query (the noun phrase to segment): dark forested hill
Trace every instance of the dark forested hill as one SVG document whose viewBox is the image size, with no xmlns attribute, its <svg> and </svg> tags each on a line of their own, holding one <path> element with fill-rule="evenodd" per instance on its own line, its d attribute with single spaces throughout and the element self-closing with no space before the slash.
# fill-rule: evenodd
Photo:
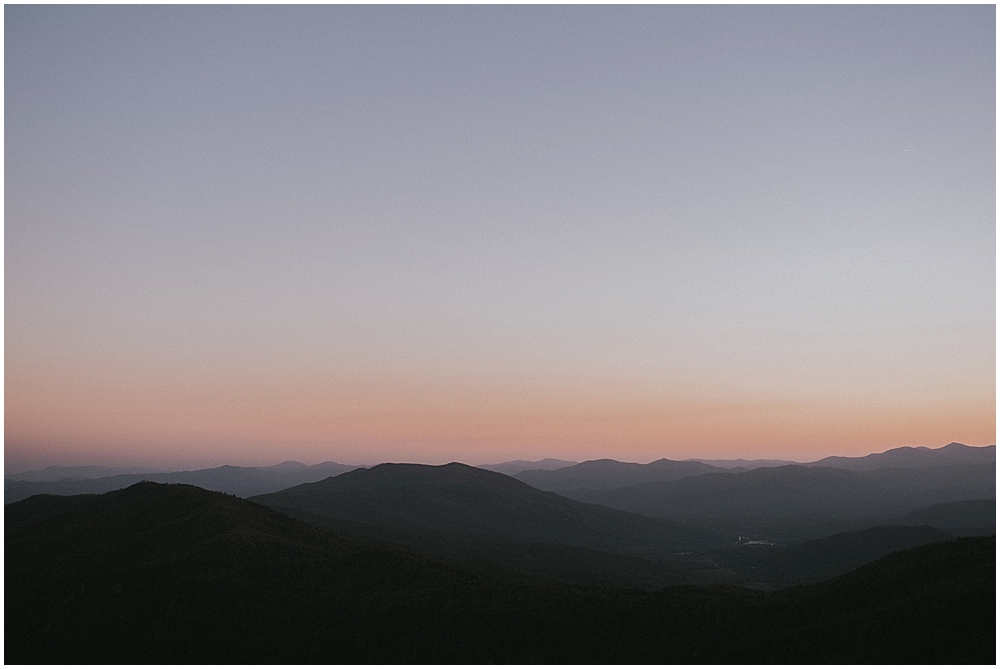
<svg viewBox="0 0 1000 669">
<path fill-rule="evenodd" d="M 359 469 L 315 483 L 304 484 L 278 492 L 254 497 L 254 501 L 276 508 L 301 511 L 326 518 L 409 530 L 490 536 L 530 541 L 546 541 L 599 548 L 634 545 L 644 547 L 652 542 L 669 547 L 707 541 L 705 536 L 681 527 L 604 507 L 580 503 L 555 494 L 541 491 L 508 476 L 457 463 L 447 465 L 385 464 L 368 469 Z"/>
<path fill-rule="evenodd" d="M 957 537 L 943 530 L 925 526 L 902 526 L 874 527 L 859 531 L 840 533 L 795 545 L 774 545 L 746 544 L 730 547 L 715 554 L 715 559 L 747 578 L 758 587 L 777 588 L 816 582 L 839 575 L 894 552 L 928 544 L 950 540 Z"/>
<path fill-rule="evenodd" d="M 258 503 L 337 531 L 402 543 L 456 563 L 496 573 L 529 577 L 541 573 L 552 579 L 561 573 L 566 581 L 628 584 L 642 588 L 703 580 L 706 572 L 717 571 L 712 564 L 691 555 L 692 548 L 719 543 L 718 536 L 669 522 L 576 501 L 536 489 L 509 476 L 457 463 L 445 465 L 385 464 L 368 469 L 359 469 L 336 477 L 253 498 Z"/>
<path fill-rule="evenodd" d="M 797 465 L 755 469 L 751 471 L 700 475 L 669 482 L 653 482 L 610 490 L 566 492 L 574 499 L 685 523 L 698 523 L 729 534 L 756 534 L 771 540 L 804 540 L 885 523 L 904 514 L 936 504 L 995 497 L 995 475 L 992 468 L 967 464 L 954 464 L 934 467 L 912 468 L 883 468 L 856 472 L 838 468 Z"/>
<path fill-rule="evenodd" d="M 996 499 L 980 499 L 940 504 L 914 511 L 894 520 L 895 525 L 928 525 L 961 535 L 984 535 L 995 534 L 996 520 Z"/>
<path fill-rule="evenodd" d="M 576 496 L 590 502 L 654 516 L 784 516 L 837 513 L 864 513 L 881 508 L 884 498 L 876 484 L 852 472 L 831 468 L 807 467 L 800 465 L 788 465 L 783 467 L 760 468 L 745 472 L 713 473 L 668 482 L 659 481 Z"/>
<path fill-rule="evenodd" d="M 960 539 L 896 553 L 834 580 L 768 594 L 729 587 L 680 587 L 651 592 L 501 581 L 478 577 L 388 545 L 339 537 L 248 501 L 187 486 L 145 483 L 100 496 L 27 500 L 8 507 L 5 526 L 5 661 L 11 663 L 511 663 L 957 663 L 992 664 L 995 660 L 995 541 L 993 537 Z"/>
</svg>

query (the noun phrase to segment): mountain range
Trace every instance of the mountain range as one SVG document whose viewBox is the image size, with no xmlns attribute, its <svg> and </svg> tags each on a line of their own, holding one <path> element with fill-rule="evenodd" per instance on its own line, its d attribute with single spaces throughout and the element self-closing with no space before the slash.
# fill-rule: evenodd
<svg viewBox="0 0 1000 669">
<path fill-rule="evenodd" d="M 995 497 L 995 475 L 992 470 L 976 465 L 950 465 L 912 470 L 896 469 L 878 469 L 856 472 L 829 467 L 807 467 L 800 464 L 735 473 L 713 473 L 667 481 L 655 481 L 617 488 L 592 491 L 567 491 L 562 494 L 580 500 L 658 517 L 712 517 L 824 515 L 851 515 L 863 517 L 891 517 L 922 507 L 947 502 Z"/>
<path fill-rule="evenodd" d="M 119 473 L 115 475 L 91 477 L 87 475 L 100 472 L 102 468 L 47 468 L 39 472 L 27 472 L 18 476 L 18 480 L 4 479 L 5 505 L 37 494 L 75 495 L 80 494 L 96 494 L 124 488 L 142 481 L 191 484 L 208 490 L 223 492 L 243 497 L 281 490 L 302 483 L 316 481 L 351 470 L 357 467 L 333 462 L 326 462 L 310 466 L 294 461 L 288 461 L 269 467 L 239 467 L 227 465 L 207 469 L 172 472 Z M 52 480 L 42 480 L 50 476 L 59 477 Z"/>
<path fill-rule="evenodd" d="M 489 464 L 477 465 L 479 468 L 497 472 L 512 476 L 526 470 L 554 470 L 578 464 L 576 461 L 568 461 L 551 458 L 547 458 L 537 461 L 516 460 L 495 464 Z"/>
<path fill-rule="evenodd" d="M 750 470 L 795 465 L 805 467 L 826 467 L 859 472 L 890 468 L 909 469 L 940 467 L 954 465 L 970 465 L 995 466 L 995 446 L 974 447 L 952 443 L 938 449 L 903 447 L 861 457 L 828 457 L 814 462 L 800 463 L 778 460 L 710 460 L 692 459 L 679 461 L 662 459 L 646 464 L 622 462 L 611 459 L 598 459 L 556 469 L 538 467 L 512 475 L 540 489 L 556 492 L 565 492 L 592 490 L 606 490 L 654 482 L 666 482 L 709 473 L 742 473 Z"/>
<path fill-rule="evenodd" d="M 383 542 L 335 534 L 246 500 L 189 486 L 142 483 L 103 495 L 37 496 L 5 507 L 5 663 L 52 663 L 309 664 L 378 663 L 632 664 L 919 663 L 995 663 L 995 538 L 973 537 L 933 543 L 893 553 L 833 579 L 770 593 L 731 587 L 673 587 L 650 592 L 488 578 Z M 368 470 L 354 476 L 349 485 L 367 491 L 373 475 Z M 468 481 L 465 469 L 444 467 L 444 475 Z M 398 469 L 382 479 L 409 478 L 414 472 Z M 519 490 L 496 480 L 494 489 Z"/>
<path fill-rule="evenodd" d="M 571 500 L 554 493 L 540 491 L 509 476 L 458 463 L 445 465 L 387 464 L 357 469 L 339 476 L 252 498 L 257 503 L 344 534 L 397 542 L 464 567 L 494 574 L 532 578 L 543 577 L 566 581 L 652 587 L 692 581 L 694 572 L 714 570 L 711 564 L 691 556 L 691 547 L 718 544 L 719 538 L 712 533 L 653 518 Z"/>
<path fill-rule="evenodd" d="M 516 478 L 539 489 L 554 492 L 609 489 L 653 481 L 670 481 L 706 473 L 726 470 L 696 461 L 675 461 L 667 459 L 661 459 L 645 465 L 618 461 L 610 459 L 601 459 L 553 470 L 528 470 L 515 474 Z"/>
<path fill-rule="evenodd" d="M 854 471 L 867 471 L 884 468 L 905 468 L 909 469 L 953 465 L 991 465 L 995 467 L 995 445 L 980 447 L 973 447 L 953 442 L 936 450 L 925 447 L 901 447 L 860 457 L 851 457 L 831 456 L 806 465 L 832 467 Z"/>
</svg>

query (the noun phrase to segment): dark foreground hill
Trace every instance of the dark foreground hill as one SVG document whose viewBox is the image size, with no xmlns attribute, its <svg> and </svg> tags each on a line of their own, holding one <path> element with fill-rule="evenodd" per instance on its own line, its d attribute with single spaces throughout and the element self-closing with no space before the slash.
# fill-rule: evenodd
<svg viewBox="0 0 1000 669">
<path fill-rule="evenodd" d="M 729 587 L 679 587 L 650 592 L 507 582 L 473 576 L 388 545 L 345 539 L 241 499 L 186 486 L 145 483 L 104 495 L 69 498 L 38 497 L 7 507 L 5 530 L 5 661 L 11 663 L 720 663 L 995 663 L 995 539 L 966 538 L 895 553 L 831 581 L 768 594 Z"/>
<path fill-rule="evenodd" d="M 579 502 L 536 489 L 509 476 L 457 463 L 445 465 L 385 464 L 368 469 L 359 469 L 328 479 L 253 498 L 257 502 L 281 512 L 341 533 L 401 543 L 455 564 L 484 573 L 523 578 L 540 578 L 570 582 L 654 588 L 671 584 L 728 581 L 732 577 L 692 553 L 692 549 L 720 543 L 717 536 L 658 519 Z"/>
</svg>

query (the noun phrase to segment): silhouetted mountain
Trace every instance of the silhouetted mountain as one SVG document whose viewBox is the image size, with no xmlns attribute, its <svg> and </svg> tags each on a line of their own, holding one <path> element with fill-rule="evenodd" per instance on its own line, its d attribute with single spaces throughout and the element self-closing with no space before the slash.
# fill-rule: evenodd
<svg viewBox="0 0 1000 669">
<path fill-rule="evenodd" d="M 95 497 L 35 498 L 5 509 L 5 663 L 343 664 L 348 663 L 522 664 L 819 663 L 993 663 L 995 659 L 995 539 L 969 538 L 900 552 L 830 581 L 768 594 L 729 587 L 683 587 L 647 592 L 487 580 L 431 561 L 400 548 L 339 537 L 244 500 L 187 486 L 146 483 Z"/>
<path fill-rule="evenodd" d="M 32 482 L 26 485 L 5 480 L 5 504 L 23 499 L 33 494 L 51 494 L 62 495 L 97 494 L 125 488 L 141 481 L 190 484 L 206 489 L 246 497 L 284 489 L 301 483 L 317 481 L 356 468 L 328 461 L 311 467 L 291 460 L 271 467 L 238 467 L 227 465 L 214 468 L 188 471 L 119 475 L 88 479 L 70 479 L 48 482 Z"/>
<path fill-rule="evenodd" d="M 917 525 L 928 525 L 954 533 L 960 536 L 995 534 L 996 520 L 996 499 L 972 500 L 941 504 L 909 513 L 895 519 L 893 524 L 912 526 Z"/>
<path fill-rule="evenodd" d="M 814 585 L 795 587 L 772 593 L 768 598 L 767 631 L 757 637 L 749 636 L 741 651 L 761 664 L 996 664 L 996 616 L 995 537 L 975 537 L 930 544 L 894 553 L 848 573 Z"/>
<path fill-rule="evenodd" d="M 161 469 L 137 467 L 68 466 L 49 466 L 41 470 L 33 470 L 7 476 L 8 480 L 30 482 L 49 482 L 67 479 L 90 479 L 127 474 L 138 475 L 152 473 L 163 473 Z"/>
<path fill-rule="evenodd" d="M 342 532 L 402 543 L 462 565 L 511 576 L 555 578 L 558 573 L 573 581 L 629 584 L 638 587 L 654 587 L 697 580 L 692 573 L 711 569 L 711 565 L 680 553 L 718 540 L 713 535 L 662 521 L 576 501 L 536 489 L 511 477 L 458 463 L 445 465 L 385 464 L 368 469 L 358 469 L 336 477 L 253 498 L 257 502 L 287 514 Z M 614 554 L 631 556 L 626 561 Z M 588 550 L 571 552 L 570 547 Z"/>
<path fill-rule="evenodd" d="M 762 467 L 774 467 L 795 464 L 799 464 L 798 462 L 786 460 L 764 459 L 755 459 L 751 460 L 741 459 L 709 459 L 689 458 L 682 462 L 698 462 L 720 468 L 725 469 L 734 469 L 747 470 Z"/>
<path fill-rule="evenodd" d="M 807 466 L 833 467 L 855 471 L 863 471 L 884 468 L 913 468 L 936 467 L 950 465 L 991 465 L 995 470 L 995 445 L 980 447 L 972 447 L 954 442 L 938 449 L 932 449 L 924 447 L 902 447 L 861 457 L 849 457 L 831 456 L 805 465 Z"/>
<path fill-rule="evenodd" d="M 633 514 L 573 501 L 559 495 L 538 490 L 512 477 L 458 463 L 438 466 L 411 464 L 384 464 L 368 469 L 359 469 L 315 483 L 304 484 L 278 492 L 254 497 L 253 501 L 288 511 L 303 511 L 329 519 L 419 531 L 488 536 L 526 541 L 542 541 L 599 548 L 612 548 L 633 545 L 647 547 L 652 543 L 666 547 L 687 546 L 693 541 L 704 542 L 707 537 L 682 528 Z"/>
<path fill-rule="evenodd" d="M 839 469 L 788 465 L 774 468 L 760 468 L 744 472 L 712 473 L 670 481 L 657 481 L 610 490 L 574 495 L 578 499 L 653 516 L 671 517 L 776 516 L 851 514 L 866 515 L 880 510 L 885 498 L 874 483 L 856 474 Z"/>
<path fill-rule="evenodd" d="M 517 460 L 496 464 L 492 464 L 476 465 L 480 468 L 504 474 L 509 476 L 513 476 L 523 471 L 530 470 L 554 470 L 578 464 L 577 462 L 547 458 L 542 460 L 536 461 Z"/>
<path fill-rule="evenodd" d="M 627 463 L 609 459 L 601 459 L 586 462 L 552 471 L 526 471 L 516 474 L 516 478 L 536 488 L 552 492 L 566 492 L 580 490 L 597 490 L 610 489 L 654 481 L 671 481 L 690 476 L 723 471 L 722 469 L 696 461 L 675 461 L 663 459 L 647 464 Z"/>
<path fill-rule="evenodd" d="M 567 497 L 652 516 L 699 524 L 723 532 L 744 534 L 772 532 L 760 538 L 785 541 L 815 538 L 839 531 L 858 530 L 933 504 L 995 496 L 995 479 L 989 469 L 975 465 L 954 465 L 913 469 L 882 469 L 854 472 L 836 468 L 796 465 L 732 473 L 700 475 L 671 482 L 653 482 L 611 490 L 566 492 Z"/>
<path fill-rule="evenodd" d="M 42 494 L 44 493 L 36 488 L 36 484 L 17 481 L 5 480 L 4 485 L 5 505 L 10 503 L 25 499 L 33 495 Z"/>
<path fill-rule="evenodd" d="M 303 471 L 309 469 L 309 466 L 297 461 L 288 460 L 272 466 L 261 469 L 268 469 L 276 471 Z M 323 465 L 337 464 L 336 463 L 328 462 Z"/>
</svg>

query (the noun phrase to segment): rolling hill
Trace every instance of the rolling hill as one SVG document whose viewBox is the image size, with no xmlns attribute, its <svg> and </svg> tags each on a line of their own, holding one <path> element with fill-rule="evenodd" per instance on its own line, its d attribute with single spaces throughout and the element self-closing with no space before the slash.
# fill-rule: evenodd
<svg viewBox="0 0 1000 669">
<path fill-rule="evenodd" d="M 475 565 L 492 573 L 531 575 L 562 573 L 571 581 L 629 584 L 639 587 L 656 587 L 706 578 L 698 573 L 713 570 L 710 564 L 690 555 L 692 548 L 719 542 L 715 535 L 676 524 L 576 501 L 536 489 L 511 477 L 458 463 L 445 465 L 385 464 L 368 469 L 358 469 L 336 477 L 251 499 L 286 514 L 341 532 L 401 543 L 469 567 Z"/>
<path fill-rule="evenodd" d="M 677 461 L 662 459 L 644 465 L 635 463 L 621 462 L 610 459 L 599 459 L 550 471 L 539 470 L 523 471 L 514 477 L 538 489 L 553 492 L 564 492 L 580 490 L 599 490 L 610 489 L 654 481 L 672 481 L 687 477 L 713 472 L 723 472 L 727 470 L 697 461 Z"/>
<path fill-rule="evenodd" d="M 817 582 L 842 574 L 894 552 L 925 545 L 955 539 L 953 534 L 926 525 L 922 526 L 880 526 L 854 532 L 844 532 L 794 545 L 766 545 L 744 544 L 716 553 L 715 557 L 720 563 L 744 576 L 756 587 L 772 589 Z"/>
<path fill-rule="evenodd" d="M 954 502 L 936 505 L 908 513 L 894 520 L 893 524 L 910 526 L 917 525 L 928 525 L 954 533 L 959 536 L 995 534 L 996 520 L 996 499 L 991 499 Z"/>
<path fill-rule="evenodd" d="M 188 486 L 144 483 L 100 496 L 37 497 L 9 506 L 5 514 L 5 661 L 15 664 L 64 663 L 416 664 L 542 664 L 966 663 L 989 664 L 995 661 L 995 538 L 967 538 L 898 552 L 835 579 L 768 594 L 730 587 L 679 587 L 650 592 L 490 580 L 427 559 L 399 547 L 337 536 L 248 501 Z"/>
<path fill-rule="evenodd" d="M 904 514 L 936 504 L 995 497 L 995 476 L 990 468 L 979 465 L 961 464 L 910 469 L 884 468 L 856 472 L 838 468 L 795 465 L 689 477 L 670 482 L 657 481 L 609 490 L 564 492 L 566 496 L 583 501 L 713 529 L 731 535 L 751 535 L 776 541 L 799 541 L 885 523 Z"/>
</svg>

